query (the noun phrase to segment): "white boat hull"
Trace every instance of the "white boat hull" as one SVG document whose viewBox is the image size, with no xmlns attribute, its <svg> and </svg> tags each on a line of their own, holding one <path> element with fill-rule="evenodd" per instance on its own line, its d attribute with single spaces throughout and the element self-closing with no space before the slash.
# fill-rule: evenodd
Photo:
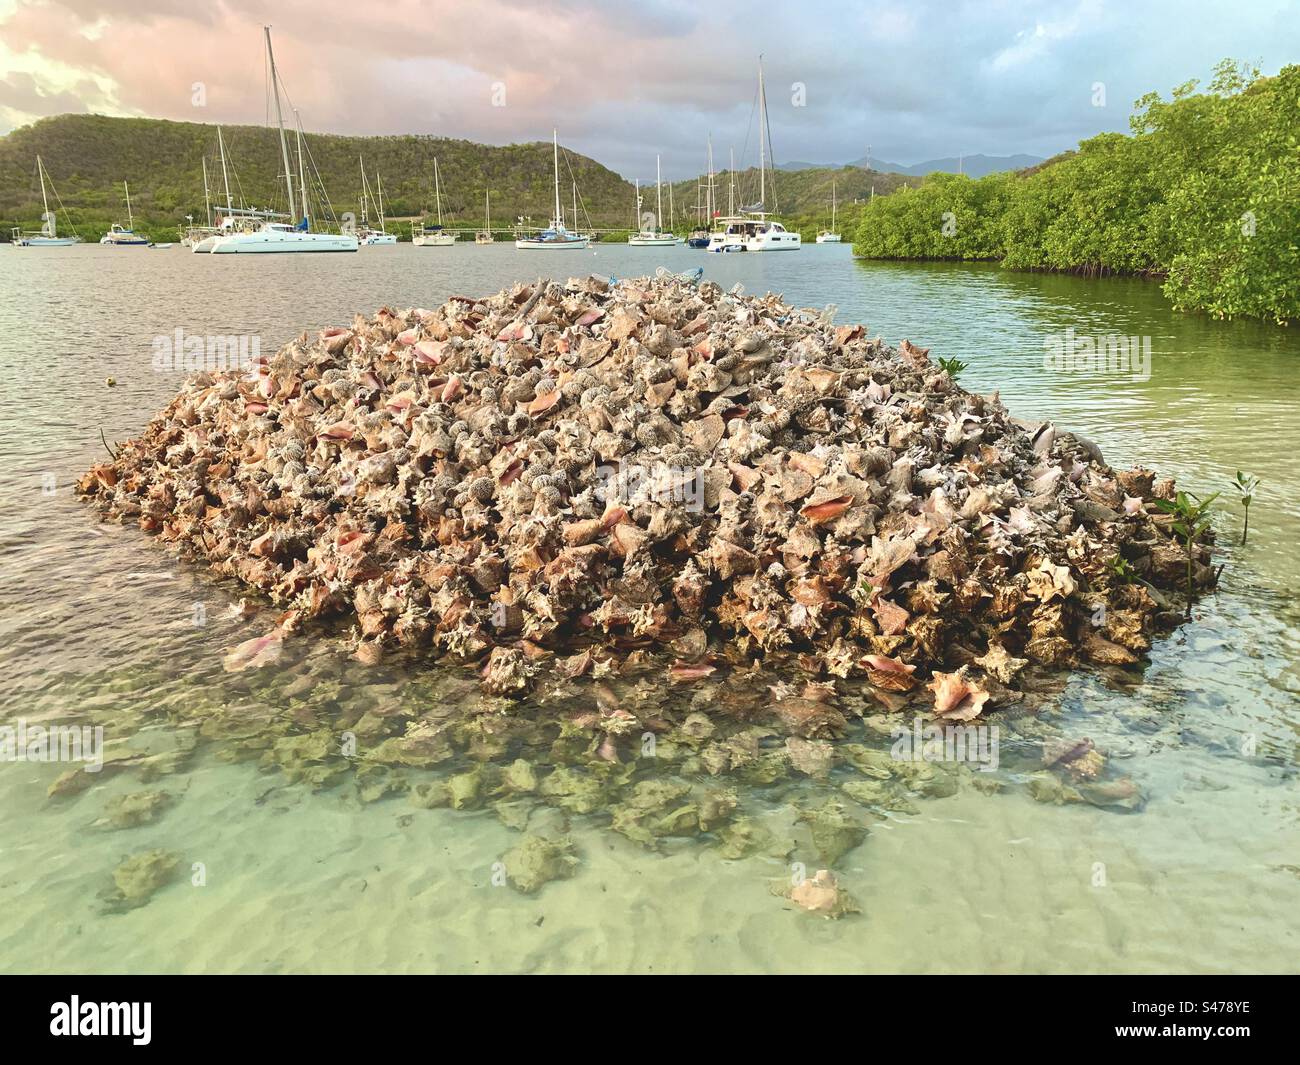
<svg viewBox="0 0 1300 1065">
<path fill-rule="evenodd" d="M 835 233 L 823 233 L 816 236 L 815 240 L 817 244 L 834 243 L 841 243 L 841 234 Z"/>
<path fill-rule="evenodd" d="M 224 238 L 219 235 L 211 235 L 191 244 L 190 249 L 192 253 L 210 253 L 217 242 Z"/>
<path fill-rule="evenodd" d="M 396 234 L 375 234 L 360 240 L 359 244 L 366 246 L 397 245 L 398 241 Z"/>
<path fill-rule="evenodd" d="M 653 246 L 657 247 L 668 246 L 675 246 L 678 242 L 675 236 L 668 234 L 638 234 L 628 238 L 628 246 Z"/>
<path fill-rule="evenodd" d="M 421 247 L 442 247 L 454 245 L 456 241 L 455 235 L 446 233 L 434 234 L 415 235 L 412 239 L 413 246 Z"/>
<path fill-rule="evenodd" d="M 81 241 L 75 237 L 56 237 L 35 236 L 23 238 L 14 242 L 16 247 L 58 247 L 75 245 Z"/>
<path fill-rule="evenodd" d="M 576 239 L 556 240 L 545 241 L 541 240 L 521 239 L 515 241 L 515 248 L 521 250 L 548 250 L 552 251 L 567 250 L 580 250 L 588 247 L 589 238 L 584 237 Z"/>
<path fill-rule="evenodd" d="M 211 248 L 211 254 L 237 254 L 315 252 L 356 252 L 360 246 L 355 235 L 272 230 L 264 232 L 240 233 L 218 238 Z"/>
<path fill-rule="evenodd" d="M 711 239 L 707 250 L 713 252 L 753 252 L 798 250 L 801 246 L 801 238 L 799 234 L 784 233 L 775 235 L 762 234 L 758 236 L 741 238 L 737 237 L 715 237 Z"/>
<path fill-rule="evenodd" d="M 111 234 L 106 234 L 100 240 L 100 244 L 105 246 L 124 247 L 145 247 L 149 246 L 150 242 L 147 238 L 134 236 L 128 238 L 120 237 L 110 239 Z"/>
</svg>

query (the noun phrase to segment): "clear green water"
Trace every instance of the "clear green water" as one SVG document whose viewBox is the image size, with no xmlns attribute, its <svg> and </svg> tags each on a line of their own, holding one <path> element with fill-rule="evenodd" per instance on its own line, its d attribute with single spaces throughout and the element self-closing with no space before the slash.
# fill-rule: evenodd
<svg viewBox="0 0 1300 1065">
<path fill-rule="evenodd" d="M 46 790 L 67 766 L 1 762 L 0 970 L 21 972 L 516 971 L 1295 971 L 1300 927 L 1300 802 L 1296 774 L 1300 708 L 1300 390 L 1300 336 L 1277 327 L 1176 316 L 1148 284 L 1009 274 L 979 267 L 856 263 L 846 247 L 812 247 L 790 256 L 709 256 L 687 250 L 601 248 L 586 256 L 519 256 L 509 247 L 420 249 L 403 246 L 338 257 L 257 257 L 235 261 L 173 251 L 0 249 L 0 656 L 0 721 L 102 723 L 113 766 L 79 794 L 50 799 Z M 702 264 L 711 279 L 839 310 L 839 318 L 967 360 L 966 387 L 999 391 L 1015 414 L 1048 417 L 1097 441 L 1112 464 L 1146 463 L 1194 490 L 1222 490 L 1238 467 L 1263 478 L 1244 549 L 1235 504 L 1219 520 L 1225 579 L 1189 625 L 1156 647 L 1144 671 L 1065 678 L 1036 722 L 1007 725 L 995 795 L 960 768 L 954 795 L 911 798 L 915 812 L 876 817 L 841 791 L 860 774 L 843 764 L 822 781 L 792 771 L 769 783 L 710 776 L 687 752 L 646 761 L 624 742 L 621 775 L 734 790 L 741 809 L 789 844 L 789 852 L 725 858 L 713 833 L 665 838 L 652 850 L 610 829 L 608 811 L 579 815 L 530 798 L 466 809 L 420 809 L 402 789 L 523 756 L 545 777 L 555 762 L 606 773 L 582 743 L 553 749 L 557 720 L 597 702 L 590 685 L 560 703 L 500 713 L 461 671 L 394 664 L 372 671 L 344 658 L 329 635 L 296 642 L 268 674 L 224 674 L 223 652 L 270 623 L 228 615 L 239 590 L 181 565 L 134 530 L 98 526 L 70 490 L 75 477 L 103 456 L 99 428 L 111 441 L 135 434 L 182 380 L 150 369 L 151 338 L 170 333 L 258 333 L 265 352 L 299 332 L 342 323 L 384 304 L 434 306 L 452 293 L 486 293 L 539 272 L 633 275 Z M 349 764 L 327 788 L 294 781 L 261 747 L 298 736 L 358 729 L 362 748 L 415 717 L 449 729 L 451 757 L 434 769 L 354 774 Z M 797 912 L 769 888 L 791 877 L 791 862 L 822 865 L 801 814 L 832 796 L 871 828 L 865 841 L 833 864 L 863 913 L 834 923 Z M 1147 796 L 1140 813 L 1034 801 L 1035 736 L 1090 737 Z M 759 713 L 776 675 L 745 683 L 719 678 L 669 690 L 659 669 L 599 697 L 654 705 L 671 721 L 703 709 L 728 730 L 737 714 Z M 1064 375 L 1043 368 L 1044 337 L 1066 330 L 1153 337 L 1151 379 Z M 494 883 L 494 866 L 517 841 L 522 816 L 532 831 L 568 831 L 581 864 L 531 897 Z M 122 857 L 158 847 L 179 856 L 177 876 L 141 907 L 119 912 L 100 899 Z M 154 823 L 111 832 L 95 826 L 116 795 L 163 788 L 174 800 Z M 865 693 L 841 684 L 841 708 L 862 707 Z M 888 745 L 859 725 L 849 741 Z"/>
</svg>

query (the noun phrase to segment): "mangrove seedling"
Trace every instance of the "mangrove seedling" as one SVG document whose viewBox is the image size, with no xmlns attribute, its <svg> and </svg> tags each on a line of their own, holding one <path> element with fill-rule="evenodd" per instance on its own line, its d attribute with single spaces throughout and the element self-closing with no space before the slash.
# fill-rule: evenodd
<svg viewBox="0 0 1300 1065">
<path fill-rule="evenodd" d="M 1219 493 L 1215 493 L 1202 499 L 1191 493 L 1178 491 L 1174 500 L 1154 499 L 1157 507 L 1174 518 L 1171 528 L 1183 540 L 1186 557 L 1186 593 L 1187 597 L 1186 616 L 1190 620 L 1194 591 L 1193 568 L 1193 551 L 1195 543 L 1209 526 L 1212 506 Z"/>
<path fill-rule="evenodd" d="M 1105 562 L 1105 566 L 1109 573 L 1124 584 L 1133 584 L 1137 579 L 1137 573 L 1122 555 L 1117 554 Z"/>
<path fill-rule="evenodd" d="M 1239 494 L 1245 514 L 1241 544 L 1246 544 L 1249 525 L 1249 507 L 1253 499 L 1254 494 L 1259 484 L 1259 478 L 1251 475 L 1247 475 L 1238 469 L 1233 483 Z"/>
<path fill-rule="evenodd" d="M 947 372 L 948 376 L 955 381 L 960 373 L 968 368 L 968 364 L 956 357 L 945 358 L 941 356 L 938 360 L 938 364 L 941 369 Z"/>
</svg>

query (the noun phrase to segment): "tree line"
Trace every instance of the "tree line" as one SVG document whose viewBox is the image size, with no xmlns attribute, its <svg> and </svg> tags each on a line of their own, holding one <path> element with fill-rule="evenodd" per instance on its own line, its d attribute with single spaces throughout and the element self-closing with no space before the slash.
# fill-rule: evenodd
<svg viewBox="0 0 1300 1065">
<path fill-rule="evenodd" d="M 1082 142 L 1077 150 L 1024 172 L 992 174 L 978 180 L 951 174 L 932 174 L 918 185 L 866 204 L 855 232 L 855 253 L 871 258 L 987 260 L 1011 269 L 1071 271 L 1087 275 L 1123 274 L 1155 277 L 1175 307 L 1225 317 L 1248 316 L 1283 322 L 1300 318 L 1300 66 L 1286 66 L 1274 77 L 1261 77 L 1259 71 L 1224 59 L 1205 92 L 1195 80 L 1177 87 L 1168 100 L 1153 92 L 1138 100 L 1130 121 L 1131 134 L 1105 133 Z"/>
</svg>

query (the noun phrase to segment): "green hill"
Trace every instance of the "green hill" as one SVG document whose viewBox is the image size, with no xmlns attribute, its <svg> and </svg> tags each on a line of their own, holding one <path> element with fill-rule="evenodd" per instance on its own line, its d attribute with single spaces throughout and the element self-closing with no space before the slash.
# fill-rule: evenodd
<svg viewBox="0 0 1300 1065">
<path fill-rule="evenodd" d="M 916 186 L 921 179 L 900 174 L 875 171 L 853 166 L 838 168 L 808 168 L 793 172 L 777 171 L 773 190 L 772 175 L 768 175 L 767 201 L 777 217 L 790 229 L 800 231 L 805 240 L 810 240 L 818 230 L 829 227 L 831 222 L 832 181 L 838 206 L 837 227 L 850 240 L 859 216 L 872 196 L 885 196 L 907 185 Z M 678 221 L 690 227 L 700 215 L 690 209 L 698 202 L 703 202 L 703 192 L 697 193 L 697 180 L 673 184 L 673 197 Z M 760 185 L 758 168 L 751 168 L 735 174 L 735 206 L 758 203 Z M 728 211 L 728 173 L 724 171 L 715 175 L 717 210 L 724 214 Z M 652 187 L 644 200 L 651 207 L 654 193 Z"/>
<path fill-rule="evenodd" d="M 75 228 L 87 239 L 95 239 L 114 221 L 125 221 L 122 181 L 129 182 L 136 227 L 158 240 L 175 239 L 188 214 L 200 223 L 205 212 L 201 159 L 207 158 L 212 204 L 224 201 L 217 151 L 216 126 L 197 123 L 70 114 L 44 119 L 0 137 L 0 234 L 15 226 L 37 229 L 41 208 L 35 160 L 39 153 Z M 436 156 L 441 176 L 444 223 L 474 229 L 482 224 L 484 189 L 491 190 L 493 225 L 506 228 L 521 214 L 539 225 L 551 216 L 553 193 L 551 144 L 542 142 L 497 147 L 424 135 L 366 137 L 308 133 L 303 138 L 336 214 L 359 211 L 360 189 L 359 157 L 364 156 L 368 176 L 382 179 L 387 217 L 418 220 L 434 209 L 432 166 Z M 835 179 L 844 228 L 855 213 L 852 201 L 886 194 L 913 178 L 850 167 L 777 173 L 779 212 L 792 228 L 815 228 L 829 223 L 831 178 Z M 223 126 L 234 202 L 263 207 L 285 207 L 278 131 L 260 126 Z M 622 231 L 633 225 L 634 185 L 594 160 L 568 151 L 561 163 L 562 198 L 567 212 L 572 201 L 570 171 L 578 183 L 581 225 Z M 673 193 L 679 232 L 689 229 L 694 218 L 686 209 L 696 202 L 696 180 L 675 183 Z M 757 170 L 737 174 L 745 203 L 757 199 Z M 726 208 L 726 174 L 718 176 L 719 208 Z M 653 188 L 643 191 L 647 208 L 653 205 Z"/>
<path fill-rule="evenodd" d="M 35 158 L 38 153 L 81 235 L 95 236 L 115 220 L 125 220 L 122 181 L 129 182 L 137 227 L 158 238 L 184 224 L 185 216 L 204 217 L 202 160 L 206 155 L 213 204 L 224 201 L 215 126 L 194 123 L 84 115 L 64 115 L 39 121 L 0 138 L 0 226 L 36 228 L 41 210 Z M 552 147 L 548 142 L 492 147 L 461 140 L 418 135 L 363 137 L 308 133 L 303 137 L 336 214 L 360 209 L 359 157 L 364 157 L 372 188 L 376 173 L 382 180 L 387 217 L 407 220 L 433 210 L 433 159 L 437 156 L 441 179 L 444 221 L 450 225 L 481 226 L 485 188 L 491 190 L 494 225 L 507 226 L 520 214 L 541 223 L 551 216 L 553 195 Z M 285 208 L 278 130 L 267 127 L 223 126 L 235 202 Z M 569 168 L 577 182 L 583 206 L 595 226 L 622 225 L 633 196 L 633 185 L 591 159 L 569 152 L 561 164 L 562 200 L 571 204 Z M 291 161 L 297 165 L 290 137 Z"/>
</svg>

